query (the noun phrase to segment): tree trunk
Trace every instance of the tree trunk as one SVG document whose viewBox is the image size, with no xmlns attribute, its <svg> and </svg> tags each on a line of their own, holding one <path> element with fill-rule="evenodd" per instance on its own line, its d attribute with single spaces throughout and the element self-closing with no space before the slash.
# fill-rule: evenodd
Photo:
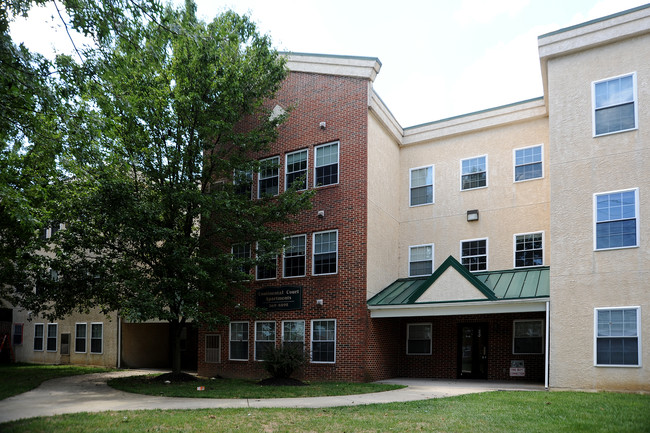
<svg viewBox="0 0 650 433">
<path fill-rule="evenodd" d="M 181 348 L 182 324 L 177 321 L 170 321 L 171 339 L 172 339 L 170 347 L 171 352 L 172 364 L 172 373 L 177 374 L 181 373 Z"/>
</svg>

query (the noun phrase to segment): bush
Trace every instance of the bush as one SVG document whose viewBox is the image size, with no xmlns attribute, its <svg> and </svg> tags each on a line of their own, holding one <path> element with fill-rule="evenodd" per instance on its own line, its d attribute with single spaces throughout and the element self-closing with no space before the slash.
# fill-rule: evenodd
<svg viewBox="0 0 650 433">
<path fill-rule="evenodd" d="M 264 353 L 264 367 L 269 374 L 274 378 L 278 379 L 283 378 L 288 378 L 297 370 L 304 365 L 306 360 L 303 348 L 293 345 L 279 345 L 281 346 L 271 348 Z"/>
</svg>

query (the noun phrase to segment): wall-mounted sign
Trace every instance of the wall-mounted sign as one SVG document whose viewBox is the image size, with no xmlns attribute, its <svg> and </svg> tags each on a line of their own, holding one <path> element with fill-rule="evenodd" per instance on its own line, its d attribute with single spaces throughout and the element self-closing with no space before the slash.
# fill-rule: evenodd
<svg viewBox="0 0 650 433">
<path fill-rule="evenodd" d="M 511 360 L 510 376 L 513 377 L 525 377 L 525 372 L 524 361 L 522 360 Z"/>
<path fill-rule="evenodd" d="M 259 308 L 263 308 L 269 311 L 274 311 L 297 310 L 302 309 L 302 286 L 281 286 L 279 287 L 268 287 L 256 290 L 256 306 Z"/>
</svg>

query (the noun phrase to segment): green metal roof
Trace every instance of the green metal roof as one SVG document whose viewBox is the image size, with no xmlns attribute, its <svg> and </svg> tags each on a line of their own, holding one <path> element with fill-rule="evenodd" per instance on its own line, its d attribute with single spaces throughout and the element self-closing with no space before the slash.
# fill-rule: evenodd
<svg viewBox="0 0 650 433">
<path fill-rule="evenodd" d="M 499 300 L 525 299 L 536 298 L 545 298 L 549 296 L 549 267 L 544 267 L 471 273 L 453 257 L 449 256 L 436 270 L 430 277 L 400 278 L 367 301 L 369 306 L 406 305 L 417 303 L 418 298 L 424 294 L 447 269 L 451 267 L 483 294 L 485 298 L 475 299 L 488 302 Z M 457 302 L 467 302 L 469 299 L 458 299 Z"/>
</svg>

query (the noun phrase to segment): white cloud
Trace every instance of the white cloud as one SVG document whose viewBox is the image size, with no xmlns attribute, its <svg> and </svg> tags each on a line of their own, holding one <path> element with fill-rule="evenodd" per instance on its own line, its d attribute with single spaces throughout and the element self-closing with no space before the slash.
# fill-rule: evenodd
<svg viewBox="0 0 650 433">
<path fill-rule="evenodd" d="M 454 19 L 461 25 L 466 26 L 478 23 L 483 24 L 490 22 L 497 17 L 501 15 L 508 15 L 510 18 L 516 16 L 522 9 L 528 5 L 529 0 L 463 0 L 460 6 L 454 13 Z"/>
</svg>

